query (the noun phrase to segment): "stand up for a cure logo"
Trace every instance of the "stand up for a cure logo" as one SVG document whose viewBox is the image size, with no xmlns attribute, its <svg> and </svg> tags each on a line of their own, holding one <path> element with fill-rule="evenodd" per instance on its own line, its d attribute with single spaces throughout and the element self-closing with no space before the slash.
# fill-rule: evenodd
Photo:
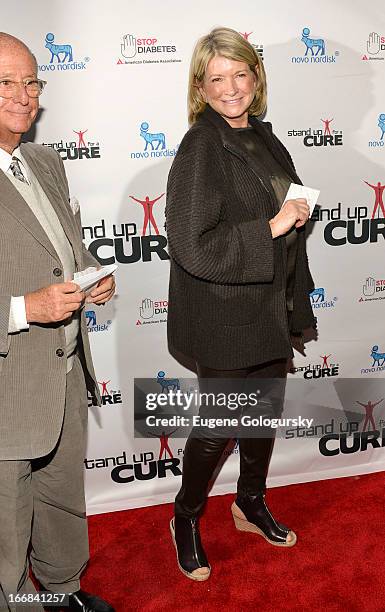
<svg viewBox="0 0 385 612">
<path fill-rule="evenodd" d="M 377 185 L 373 185 L 366 181 L 364 181 L 367 185 L 373 189 L 375 194 L 375 200 L 374 207 L 372 213 L 371 219 L 374 219 L 377 212 L 377 218 L 380 218 L 380 210 L 382 213 L 382 217 L 385 218 L 385 211 L 383 199 L 383 194 L 385 187 L 385 183 L 383 186 L 379 180 Z"/>
<path fill-rule="evenodd" d="M 133 200 L 138 203 L 142 205 L 143 209 L 144 217 L 142 232 L 142 236 L 146 236 L 147 226 L 149 230 L 149 235 L 152 235 L 151 226 L 155 234 L 159 236 L 159 232 L 153 213 L 153 205 L 165 195 L 164 193 L 154 199 L 150 200 L 148 195 L 145 198 L 145 200 L 141 200 L 133 196 L 128 196 Z"/>
</svg>

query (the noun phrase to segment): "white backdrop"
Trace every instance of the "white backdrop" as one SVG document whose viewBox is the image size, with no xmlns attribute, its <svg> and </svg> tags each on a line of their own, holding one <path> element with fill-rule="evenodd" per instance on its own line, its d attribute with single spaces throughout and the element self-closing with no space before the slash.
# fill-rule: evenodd
<svg viewBox="0 0 385 612">
<path fill-rule="evenodd" d="M 355 438 L 347 442 L 353 452 L 347 452 L 342 433 L 325 444 L 334 454 L 327 456 L 320 451 L 319 437 L 286 432 L 276 445 L 268 483 L 272 486 L 381 470 L 385 453 L 379 441 L 366 448 L 364 431 L 372 428 L 373 421 L 364 422 L 365 409 L 355 402 L 375 403 L 385 397 L 382 384 L 385 356 L 384 304 L 385 294 L 384 247 L 385 210 L 381 202 L 385 173 L 385 102 L 385 20 L 382 0 L 363 4 L 355 0 L 325 1 L 321 3 L 245 0 L 210 3 L 200 0 L 189 3 L 172 0 L 141 2 L 90 0 L 81 1 L 19 0 L 16 11 L 9 3 L 2 7 L 2 29 L 23 39 L 37 56 L 40 77 L 48 81 L 34 140 L 57 148 L 65 161 L 71 192 L 80 201 L 86 242 L 103 263 L 117 262 L 118 297 L 105 308 L 89 308 L 88 319 L 96 370 L 105 402 L 101 409 L 91 406 L 86 472 L 88 511 L 94 513 L 171 501 L 179 486 L 184 440 L 173 436 L 161 454 L 160 440 L 133 439 L 133 377 L 156 378 L 159 371 L 172 378 L 191 375 L 168 355 L 166 340 L 168 265 L 164 221 L 167 173 L 186 128 L 186 90 L 189 61 L 195 40 L 215 26 L 224 25 L 241 31 L 263 54 L 268 80 L 268 119 L 291 153 L 304 183 L 321 190 L 319 219 L 314 222 L 308 242 L 309 259 L 317 290 L 313 300 L 319 328 L 319 339 L 307 344 L 307 357 L 296 356 L 292 378 L 302 380 L 303 397 L 314 401 L 325 373 L 330 381 L 349 377 L 351 385 L 342 384 L 335 401 L 350 390 L 352 409 L 361 414 Z M 238 462 L 236 448 L 224 465 L 212 493 L 234 491 Z M 144 212 L 146 197 L 154 201 L 151 223 L 143 237 Z M 384 425 L 384 401 L 373 410 L 376 430 Z M 343 412 L 335 422 L 338 432 L 345 430 L 346 419 Z M 145 133 L 156 134 L 158 139 L 146 146 Z M 379 388 L 367 387 L 376 378 Z M 319 401 L 327 404 L 324 392 Z"/>
</svg>

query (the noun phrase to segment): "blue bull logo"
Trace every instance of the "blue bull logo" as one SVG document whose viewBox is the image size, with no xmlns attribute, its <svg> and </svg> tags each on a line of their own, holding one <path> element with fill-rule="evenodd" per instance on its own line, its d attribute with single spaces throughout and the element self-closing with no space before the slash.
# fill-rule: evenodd
<svg viewBox="0 0 385 612">
<path fill-rule="evenodd" d="M 378 121 L 378 127 L 380 128 L 381 132 L 381 136 L 380 140 L 382 141 L 384 137 L 385 131 L 385 114 L 383 113 L 382 112 L 379 116 Z"/>
<path fill-rule="evenodd" d="M 67 59 L 67 63 L 73 61 L 73 57 L 72 46 L 68 44 L 61 44 L 59 45 L 54 43 L 55 37 L 53 33 L 47 33 L 45 39 L 45 46 L 51 53 L 50 65 L 54 60 L 55 57 L 57 59 L 57 63 L 64 63 Z M 60 57 L 62 54 L 62 60 Z"/>
<path fill-rule="evenodd" d="M 325 300 L 325 289 L 323 288 L 316 288 L 310 293 L 310 297 L 312 304 L 322 302 L 326 301 Z"/>
<path fill-rule="evenodd" d="M 307 56 L 310 49 L 312 56 L 325 55 L 325 43 L 323 39 L 315 39 L 309 38 L 310 30 L 309 28 L 305 27 L 302 32 L 301 42 L 304 42 L 306 49 L 305 56 Z"/>
<path fill-rule="evenodd" d="M 175 378 L 176 379 L 170 379 L 166 378 L 165 373 L 164 371 L 159 371 L 157 375 L 157 381 L 161 386 L 161 392 L 175 391 L 180 390 L 180 386 L 179 379 Z"/>
<path fill-rule="evenodd" d="M 151 133 L 147 130 L 149 130 L 149 126 L 148 122 L 142 122 L 140 128 L 140 136 L 145 140 L 145 146 L 144 151 L 146 151 L 149 144 L 150 144 L 152 152 L 154 149 L 154 143 L 157 143 L 155 150 L 159 149 L 163 150 L 166 148 L 165 133 Z"/>
<path fill-rule="evenodd" d="M 86 320 L 87 327 L 92 327 L 97 325 L 96 316 L 96 312 L 92 310 L 85 312 Z"/>
<path fill-rule="evenodd" d="M 372 367 L 377 366 L 381 366 L 385 365 L 385 353 L 383 352 L 379 352 L 379 348 L 378 345 L 376 345 L 372 347 L 371 356 L 373 360 L 373 362 Z"/>
</svg>

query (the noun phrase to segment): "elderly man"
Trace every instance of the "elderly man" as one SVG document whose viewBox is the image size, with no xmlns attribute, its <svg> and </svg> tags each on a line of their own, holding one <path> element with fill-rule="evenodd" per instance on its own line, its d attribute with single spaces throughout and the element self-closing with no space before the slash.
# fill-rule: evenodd
<svg viewBox="0 0 385 612">
<path fill-rule="evenodd" d="M 88 561 L 88 541 L 84 497 L 83 470 L 87 415 L 87 388 L 91 393 L 99 395 L 91 359 L 83 310 L 85 295 L 71 280 L 75 271 L 97 264 L 82 244 L 79 217 L 70 207 L 67 183 L 62 160 L 51 148 L 33 144 L 20 144 L 22 134 L 29 130 L 38 113 L 38 100 L 45 84 L 37 78 L 37 61 L 23 42 L 7 34 L 0 33 L 0 363 L 0 610 L 25 609 L 21 602 L 29 602 L 28 609 L 36 611 L 63 598 L 51 594 L 66 594 L 65 609 L 88 612 L 110 612 L 114 609 L 103 600 L 80 590 L 79 578 Z M 113 296 L 115 284 L 111 275 L 94 288 L 87 300 L 102 305 Z M 41 589 L 37 594 L 29 577 L 29 560 Z"/>
</svg>

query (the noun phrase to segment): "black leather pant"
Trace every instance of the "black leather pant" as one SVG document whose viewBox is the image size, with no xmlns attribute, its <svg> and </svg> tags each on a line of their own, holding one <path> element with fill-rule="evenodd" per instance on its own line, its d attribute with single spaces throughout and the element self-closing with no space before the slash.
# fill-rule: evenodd
<svg viewBox="0 0 385 612">
<path fill-rule="evenodd" d="M 176 497 L 175 504 L 175 515 L 187 518 L 197 517 L 203 509 L 207 496 L 207 488 L 224 450 L 229 442 L 229 438 L 219 438 L 190 435 L 186 443 L 183 462 L 182 486 Z M 268 437 L 250 438 L 239 437 L 240 467 L 240 474 L 237 485 L 238 496 L 255 495 L 265 490 L 267 473 L 274 444 L 274 430 L 270 428 Z M 285 379 L 287 370 L 287 359 L 280 359 L 262 365 L 244 369 L 227 371 L 210 369 L 197 363 L 200 393 L 213 391 L 211 379 L 227 378 L 228 379 L 275 378 Z"/>
</svg>

